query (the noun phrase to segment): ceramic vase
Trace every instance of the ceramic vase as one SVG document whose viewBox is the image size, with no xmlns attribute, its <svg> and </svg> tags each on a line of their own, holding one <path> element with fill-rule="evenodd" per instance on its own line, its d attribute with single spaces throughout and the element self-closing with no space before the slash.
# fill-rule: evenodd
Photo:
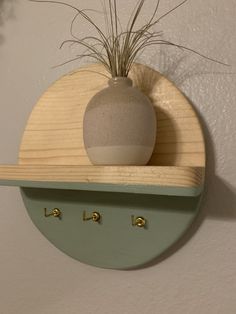
<svg viewBox="0 0 236 314">
<path fill-rule="evenodd" d="M 83 131 L 84 143 L 87 154 L 92 164 L 97 165 L 146 165 L 150 159 L 156 142 L 156 114 L 152 104 L 148 97 L 142 93 L 139 89 L 133 86 L 131 79 L 124 77 L 117 77 L 109 80 L 108 87 L 97 93 L 90 101 L 87 106 L 84 117 L 83 126 Z"/>
</svg>

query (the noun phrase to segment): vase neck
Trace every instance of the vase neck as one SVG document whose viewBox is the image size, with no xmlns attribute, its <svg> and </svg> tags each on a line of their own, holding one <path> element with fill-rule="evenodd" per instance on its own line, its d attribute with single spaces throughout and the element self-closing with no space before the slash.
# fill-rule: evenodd
<svg viewBox="0 0 236 314">
<path fill-rule="evenodd" d="M 126 77 L 116 77 L 109 79 L 108 84 L 109 86 L 114 87 L 120 86 L 124 86 L 128 87 L 133 85 L 132 80 L 130 78 Z"/>
</svg>

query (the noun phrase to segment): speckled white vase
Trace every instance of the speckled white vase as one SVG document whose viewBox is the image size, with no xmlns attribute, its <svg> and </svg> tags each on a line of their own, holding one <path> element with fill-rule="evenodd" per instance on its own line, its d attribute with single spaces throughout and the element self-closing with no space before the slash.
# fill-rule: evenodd
<svg viewBox="0 0 236 314">
<path fill-rule="evenodd" d="M 148 98 L 138 89 L 132 86 L 132 81 L 128 78 L 122 77 L 118 77 L 109 80 L 108 87 L 97 93 L 90 101 L 87 106 L 84 117 L 83 126 L 84 145 L 91 163 L 95 165 L 146 165 L 151 157 L 155 145 L 156 137 L 156 114 L 152 104 Z"/>
</svg>

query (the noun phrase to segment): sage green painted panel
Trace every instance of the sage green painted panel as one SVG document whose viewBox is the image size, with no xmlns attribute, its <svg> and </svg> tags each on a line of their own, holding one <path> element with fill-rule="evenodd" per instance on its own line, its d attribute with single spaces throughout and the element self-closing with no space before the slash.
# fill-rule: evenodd
<svg viewBox="0 0 236 314">
<path fill-rule="evenodd" d="M 73 190 L 96 191 L 107 192 L 128 193 L 145 194 L 164 195 L 183 196 L 187 196 L 194 197 L 199 195 L 202 191 L 203 187 L 201 186 L 187 188 L 183 187 L 160 186 L 156 185 L 127 185 L 115 184 L 91 183 L 69 182 L 56 182 L 34 181 L 12 180 L 0 180 L 0 185 L 11 186 L 17 186 L 25 188 L 37 188 L 52 189 Z"/>
<path fill-rule="evenodd" d="M 105 268 L 124 269 L 129 269 L 143 265 L 153 260 L 175 243 L 187 229 L 197 214 L 200 197 L 182 197 L 172 196 L 140 195 L 125 193 L 118 193 L 83 191 L 27 188 L 21 188 L 22 195 L 29 214 L 33 222 L 44 235 L 59 249 L 74 258 L 82 262 L 92 265 Z M 97 211 L 102 215 L 102 220 L 101 224 L 90 221 L 84 222 L 82 218 L 83 210 L 86 210 L 88 214 Z M 148 225 L 146 229 L 133 227 L 131 223 L 131 215 L 142 216 L 147 219 Z M 51 217 L 44 217 L 44 207 L 50 210 L 56 207 L 62 211 L 62 219 Z"/>
</svg>

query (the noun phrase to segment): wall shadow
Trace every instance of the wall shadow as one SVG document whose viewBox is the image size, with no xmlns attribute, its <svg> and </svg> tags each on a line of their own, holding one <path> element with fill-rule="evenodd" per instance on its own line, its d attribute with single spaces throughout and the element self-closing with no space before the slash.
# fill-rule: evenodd
<svg viewBox="0 0 236 314">
<path fill-rule="evenodd" d="M 204 214 L 206 218 L 211 218 L 225 220 L 236 220 L 236 187 L 234 187 L 216 174 L 216 161 L 215 156 L 216 156 L 214 144 L 206 121 L 194 104 L 189 100 L 196 112 L 200 121 L 203 131 L 205 139 L 206 153 L 206 168 L 205 187 L 205 191 L 203 207 Z"/>
<path fill-rule="evenodd" d="M 9 19 L 13 19 L 15 18 L 14 9 L 14 4 L 19 0 L 0 0 L 0 44 L 3 44 L 4 42 L 4 36 L 2 32 L 3 31 L 1 31 L 5 24 Z"/>
<path fill-rule="evenodd" d="M 210 218 L 224 220 L 236 220 L 236 187 L 234 187 L 218 176 L 216 175 L 215 166 L 216 165 L 214 144 L 211 138 L 209 130 L 203 117 L 202 117 L 198 111 L 198 115 L 202 125 L 206 143 L 206 153 L 207 157 L 206 172 L 206 188 L 204 202 L 204 207 L 206 218 Z"/>
<path fill-rule="evenodd" d="M 150 57 L 144 60 L 140 58 L 140 62 L 148 66 L 153 67 L 158 71 L 164 76 L 174 83 L 177 87 L 181 87 L 181 85 L 189 79 L 195 77 L 206 75 L 236 75 L 236 73 L 231 68 L 217 63 L 198 56 L 193 53 L 179 50 L 175 47 L 174 54 L 172 48 L 160 46 L 152 53 Z M 208 55 L 211 56 L 211 50 Z M 208 56 L 207 52 L 206 54 L 207 58 Z"/>
</svg>

